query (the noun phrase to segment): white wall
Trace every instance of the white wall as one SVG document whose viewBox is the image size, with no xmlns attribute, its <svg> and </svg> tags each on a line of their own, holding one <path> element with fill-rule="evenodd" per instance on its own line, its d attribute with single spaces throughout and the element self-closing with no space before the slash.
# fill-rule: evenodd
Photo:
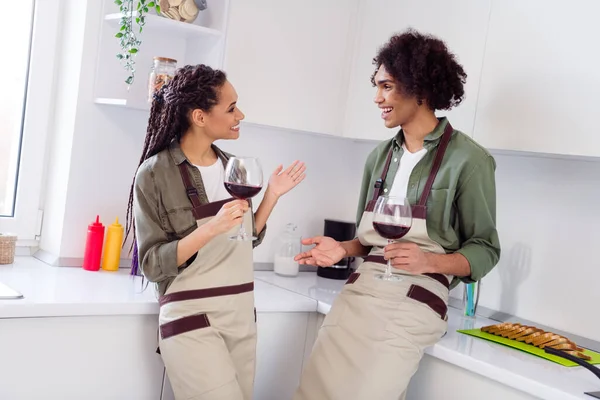
<svg viewBox="0 0 600 400">
<path fill-rule="evenodd" d="M 84 252 L 87 227 L 99 214 L 104 225 L 110 225 L 117 216 L 124 223 L 129 190 L 137 166 L 145 136 L 147 112 L 95 104 L 93 88 L 98 44 L 97 38 L 102 24 L 102 2 L 87 1 L 71 16 L 65 16 L 63 42 L 80 52 L 64 54 L 58 82 L 60 93 L 48 171 L 46 194 L 44 205 L 45 215 L 41 248 L 60 258 L 57 264 L 79 266 Z M 243 125 L 240 141 L 219 143 L 225 150 L 240 154 L 254 154 L 262 159 L 266 179 L 279 163 L 288 164 L 296 159 L 304 160 L 309 166 L 307 179 L 295 190 L 282 199 L 268 223 L 269 235 L 255 253 L 255 262 L 271 262 L 273 257 L 273 241 L 289 221 L 298 224 L 302 235 L 321 233 L 325 217 L 354 221 L 356 203 L 364 159 L 374 144 L 356 144 L 345 139 Z M 139 75 L 137 84 L 142 84 L 147 77 Z M 69 37 L 80 37 L 72 44 Z M 239 102 L 243 104 L 243 92 Z M 122 257 L 129 256 L 125 250 Z"/>
<path fill-rule="evenodd" d="M 250 154 L 259 157 L 264 165 L 265 182 L 279 163 L 288 165 L 296 159 L 304 161 L 308 164 L 307 178 L 302 184 L 281 199 L 268 222 L 268 233 L 263 244 L 255 250 L 255 262 L 272 262 L 274 249 L 272 245 L 278 233 L 282 232 L 286 223 L 293 222 L 299 225 L 299 231 L 303 236 L 322 232 L 324 218 L 332 218 L 353 221 L 364 160 L 372 144 L 357 144 L 346 140 L 251 126 L 242 126 L 240 140 L 233 142 L 217 142 L 224 150 L 237 154 Z M 85 113 L 90 129 L 77 131 L 74 145 L 73 164 L 81 166 L 71 170 L 60 257 L 81 258 L 83 254 L 87 226 L 98 212 L 105 224 L 110 224 L 117 215 L 124 222 L 129 190 L 144 140 L 146 122 L 145 113 L 90 104 L 79 106 Z"/>
<path fill-rule="evenodd" d="M 265 182 L 280 162 L 286 166 L 298 159 L 307 162 L 307 179 L 281 199 L 268 222 L 268 232 L 264 242 L 255 251 L 255 262 L 272 262 L 276 239 L 289 221 L 299 225 L 299 233 L 305 237 L 323 233 L 324 218 L 339 219 L 354 222 L 364 162 L 369 152 L 376 144 L 370 143 L 357 143 L 347 140 L 324 136 L 310 135 L 275 129 L 252 126 L 243 126 L 240 139 L 234 142 L 217 143 L 225 150 L 237 154 L 255 155 L 260 158 L 263 165 Z"/>
<path fill-rule="evenodd" d="M 83 54 L 85 21 L 81 16 L 86 14 L 86 2 L 75 0 L 67 0 L 64 5 L 65 12 L 62 16 L 62 20 L 57 57 L 56 96 L 54 104 L 55 114 L 49 141 L 49 148 L 45 171 L 45 186 L 42 203 L 45 214 L 42 232 L 41 247 L 53 254 L 61 254 L 61 241 L 66 207 L 67 191 L 69 184 L 69 172 L 71 168 L 71 147 L 73 140 L 78 100 L 78 96 L 81 68 L 80 61 Z"/>
<path fill-rule="evenodd" d="M 595 253 L 600 243 L 600 210 L 600 160 L 591 161 L 511 155 L 494 155 L 497 161 L 498 213 L 498 226 L 502 249 L 500 264 L 483 280 L 480 304 L 485 306 L 596 340 L 600 340 L 600 319 L 593 317 L 598 315 L 597 307 L 600 302 L 598 287 L 600 280 L 600 262 Z"/>
</svg>

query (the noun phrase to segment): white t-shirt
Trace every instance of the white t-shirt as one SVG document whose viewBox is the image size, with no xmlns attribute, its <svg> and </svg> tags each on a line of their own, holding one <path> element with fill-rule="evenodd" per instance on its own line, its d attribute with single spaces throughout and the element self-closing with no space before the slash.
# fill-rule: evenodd
<svg viewBox="0 0 600 400">
<path fill-rule="evenodd" d="M 403 145 L 404 152 L 399 161 L 400 163 L 391 188 L 389 191 L 389 196 L 398 197 L 406 197 L 410 176 L 414 168 L 420 160 L 424 157 L 427 152 L 427 149 L 423 148 L 414 153 L 408 151 L 404 144 Z M 393 158 L 391 162 L 396 162 Z"/>
<path fill-rule="evenodd" d="M 214 202 L 226 199 L 231 197 L 224 187 L 224 166 L 220 159 L 218 159 L 213 165 L 207 166 L 199 166 L 195 165 L 199 170 L 201 174 L 204 186 L 209 202 Z"/>
</svg>

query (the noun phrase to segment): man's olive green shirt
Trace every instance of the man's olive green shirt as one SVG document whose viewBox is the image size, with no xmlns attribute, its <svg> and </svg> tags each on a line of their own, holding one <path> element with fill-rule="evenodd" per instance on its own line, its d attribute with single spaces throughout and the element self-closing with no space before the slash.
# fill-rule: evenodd
<svg viewBox="0 0 600 400">
<path fill-rule="evenodd" d="M 496 196 L 495 173 L 496 163 L 492 156 L 472 139 L 461 132 L 454 130 L 427 202 L 427 219 L 426 223 L 429 237 L 443 247 L 447 253 L 460 253 L 468 260 L 471 270 L 470 276 L 460 278 L 464 283 L 479 281 L 498 263 L 501 251 L 496 225 Z M 383 193 L 387 193 L 391 188 L 404 151 L 402 146 L 403 134 L 401 130 L 395 138 L 383 142 L 375 148 L 367 158 L 361 188 L 358 207 L 357 223 L 359 223 L 366 205 L 372 198 L 376 181 L 381 177 L 388 153 L 392 149 L 393 155 L 389 170 L 382 187 Z M 434 130 L 425 137 L 424 146 L 428 151 L 411 172 L 407 190 L 407 196 L 411 204 L 417 204 L 430 172 L 441 137 L 448 122 L 446 118 L 440 118 L 440 122 Z M 452 281 L 452 288 L 458 284 L 459 279 Z"/>
</svg>

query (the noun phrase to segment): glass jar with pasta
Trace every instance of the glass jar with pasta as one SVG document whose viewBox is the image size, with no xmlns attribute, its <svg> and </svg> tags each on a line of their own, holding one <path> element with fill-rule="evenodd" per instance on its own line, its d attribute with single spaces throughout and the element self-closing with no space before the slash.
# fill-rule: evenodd
<svg viewBox="0 0 600 400">
<path fill-rule="evenodd" d="M 154 62 L 150 73 L 148 87 L 148 102 L 152 102 L 154 93 L 158 91 L 164 85 L 168 83 L 173 79 L 176 69 L 176 65 L 177 61 L 174 59 L 163 57 L 154 57 Z"/>
</svg>

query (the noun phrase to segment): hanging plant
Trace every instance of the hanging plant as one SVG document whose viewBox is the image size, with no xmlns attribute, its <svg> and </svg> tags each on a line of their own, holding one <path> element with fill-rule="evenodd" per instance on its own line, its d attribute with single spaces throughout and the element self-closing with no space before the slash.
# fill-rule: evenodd
<svg viewBox="0 0 600 400">
<path fill-rule="evenodd" d="M 113 0 L 120 8 L 121 16 L 119 32 L 114 36 L 120 40 L 121 52 L 115 56 L 122 62 L 129 75 L 125 81 L 129 86 L 133 83 L 135 78 L 135 56 L 138 52 L 142 41 L 137 37 L 134 27 L 134 19 L 139 29 L 138 33 L 141 34 L 145 23 L 145 16 L 151 8 L 155 9 L 158 15 L 160 12 L 160 7 L 155 1 L 137 0 L 137 7 L 134 7 L 134 0 Z"/>
</svg>

